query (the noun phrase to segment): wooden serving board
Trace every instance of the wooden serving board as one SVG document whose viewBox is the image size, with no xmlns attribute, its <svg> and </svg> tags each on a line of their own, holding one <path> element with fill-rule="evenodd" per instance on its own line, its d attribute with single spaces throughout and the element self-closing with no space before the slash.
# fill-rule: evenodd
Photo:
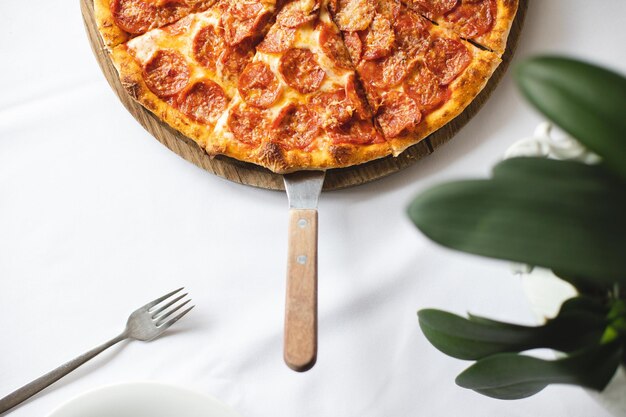
<svg viewBox="0 0 626 417">
<path fill-rule="evenodd" d="M 223 156 L 211 158 L 192 140 L 173 129 L 131 98 L 123 88 L 99 34 L 94 16 L 93 0 L 80 0 L 81 10 L 90 44 L 98 62 L 108 82 L 123 104 L 141 125 L 158 140 L 178 155 L 211 173 L 238 183 L 273 190 L 284 190 L 282 175 L 276 174 L 264 168 Z M 474 117 L 492 93 L 507 70 L 514 54 L 526 15 L 529 0 L 520 0 L 519 9 L 509 37 L 507 50 L 503 57 L 503 61 L 479 96 L 470 104 L 462 114 L 426 139 L 408 149 L 398 157 L 391 156 L 353 167 L 328 170 L 323 190 L 334 190 L 363 184 L 386 176 L 406 168 L 418 160 L 427 156 L 449 140 Z"/>
</svg>

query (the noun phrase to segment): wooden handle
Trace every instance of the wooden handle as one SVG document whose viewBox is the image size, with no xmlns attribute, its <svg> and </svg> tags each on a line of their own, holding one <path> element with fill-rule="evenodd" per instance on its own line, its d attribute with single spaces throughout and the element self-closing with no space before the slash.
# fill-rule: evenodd
<svg viewBox="0 0 626 417">
<path fill-rule="evenodd" d="M 289 226 L 286 303 L 284 343 L 284 359 L 287 365 L 292 369 L 299 372 L 304 372 L 312 368 L 315 363 L 317 355 L 317 255 L 318 215 L 317 210 L 309 210 L 291 209 L 289 217 Z"/>
</svg>

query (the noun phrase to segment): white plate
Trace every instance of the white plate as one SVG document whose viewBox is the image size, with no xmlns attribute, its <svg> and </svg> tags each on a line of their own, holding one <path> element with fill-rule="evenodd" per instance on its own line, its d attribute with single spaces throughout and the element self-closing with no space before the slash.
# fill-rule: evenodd
<svg viewBox="0 0 626 417">
<path fill-rule="evenodd" d="M 178 387 L 155 383 L 129 383 L 104 387 L 84 394 L 70 401 L 53 412 L 49 417 L 240 417 L 238 414 L 214 398 Z"/>
</svg>

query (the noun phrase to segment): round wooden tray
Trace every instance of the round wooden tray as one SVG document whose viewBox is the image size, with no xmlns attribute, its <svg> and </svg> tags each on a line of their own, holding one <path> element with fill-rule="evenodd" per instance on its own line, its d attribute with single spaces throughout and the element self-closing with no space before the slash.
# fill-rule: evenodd
<svg viewBox="0 0 626 417">
<path fill-rule="evenodd" d="M 108 82 L 126 108 L 145 129 L 168 148 L 187 160 L 211 173 L 238 183 L 274 190 L 284 190 L 282 175 L 276 174 L 262 167 L 221 156 L 211 158 L 194 142 L 155 117 L 152 113 L 136 102 L 126 93 L 119 80 L 117 72 L 112 63 L 100 37 L 94 17 L 93 0 L 80 0 L 81 9 L 90 44 L 98 62 Z M 525 18 L 528 6 L 528 0 L 520 0 L 519 9 L 508 40 L 507 50 L 503 57 L 503 62 L 496 71 L 485 88 L 464 112 L 445 126 L 424 140 L 408 149 L 398 157 L 391 156 L 353 167 L 328 170 L 324 185 L 324 190 L 334 190 L 363 184 L 389 175 L 409 166 L 418 160 L 429 155 L 449 140 L 474 117 L 492 93 L 507 70 L 515 51 Z"/>
</svg>

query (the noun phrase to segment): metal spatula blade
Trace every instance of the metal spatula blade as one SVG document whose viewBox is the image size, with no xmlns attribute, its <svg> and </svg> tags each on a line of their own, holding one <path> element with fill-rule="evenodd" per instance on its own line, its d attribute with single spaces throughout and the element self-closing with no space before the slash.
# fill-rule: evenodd
<svg viewBox="0 0 626 417">
<path fill-rule="evenodd" d="M 284 175 L 284 181 L 290 205 L 289 217 L 287 281 L 284 344 L 284 361 L 292 369 L 301 373 L 314 367 L 317 356 L 317 251 L 318 221 L 317 204 L 323 186 L 325 175 L 325 171 L 302 171 Z"/>
</svg>

